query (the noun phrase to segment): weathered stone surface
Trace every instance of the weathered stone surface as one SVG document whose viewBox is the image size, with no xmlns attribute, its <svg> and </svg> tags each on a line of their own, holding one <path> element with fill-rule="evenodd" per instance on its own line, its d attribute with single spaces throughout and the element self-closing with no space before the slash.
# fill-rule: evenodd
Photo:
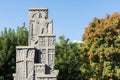
<svg viewBox="0 0 120 80">
<path fill-rule="evenodd" d="M 34 68 L 34 64 L 35 52 L 35 48 L 30 46 L 20 46 L 16 47 L 16 74 L 14 75 L 15 77 L 14 76 L 15 80 L 27 80 L 25 79 L 29 80 L 33 80 Z"/>
<path fill-rule="evenodd" d="M 33 9 L 29 9 L 29 32 L 28 45 L 30 46 L 17 46 L 16 49 L 16 72 L 17 73 L 13 74 L 14 80 L 56 80 L 59 71 L 58 70 L 54 70 L 54 66 L 55 52 L 55 35 L 53 33 L 53 21 L 49 19 L 48 18 L 48 9 L 46 8 L 31 8 Z"/>
<path fill-rule="evenodd" d="M 53 24 L 52 26 L 53 22 L 53 21 L 49 19 L 48 18 L 48 9 L 46 8 L 34 8 L 36 9 L 32 8 L 34 9 L 29 9 L 29 45 L 31 45 L 31 40 L 36 40 L 38 37 L 38 35 L 45 34 L 43 35 L 48 34 L 52 34 L 53 32 Z"/>
</svg>

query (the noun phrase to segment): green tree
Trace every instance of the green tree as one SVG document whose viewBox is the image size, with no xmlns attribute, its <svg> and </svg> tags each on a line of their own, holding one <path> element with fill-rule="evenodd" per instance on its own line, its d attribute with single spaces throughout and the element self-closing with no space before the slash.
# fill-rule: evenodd
<svg viewBox="0 0 120 80">
<path fill-rule="evenodd" d="M 15 71 L 15 62 L 16 54 L 15 56 L 16 52 L 16 48 L 14 48 L 18 45 L 27 45 L 27 41 L 28 41 L 27 39 L 28 33 L 25 27 L 23 26 L 19 28 L 18 29 L 16 32 L 12 29 L 8 29 L 8 31 L 5 27 L 4 31 L 1 32 L 0 37 L 0 80 L 11 80 L 13 79 L 12 75 Z"/>
<path fill-rule="evenodd" d="M 111 15 L 106 15 L 106 17 L 101 19 L 95 18 L 94 19 L 88 26 L 85 30 L 85 34 L 83 35 L 83 39 L 85 43 L 83 44 L 84 48 L 83 46 L 82 50 L 87 57 L 88 55 L 88 58 L 89 62 L 88 62 L 91 69 L 90 70 L 91 75 L 88 76 L 88 78 L 96 79 L 94 80 L 99 80 L 103 79 L 108 80 L 108 79 L 115 80 L 119 78 L 120 78 L 120 47 L 120 15 L 119 13 L 115 13 Z"/>
<path fill-rule="evenodd" d="M 23 27 L 18 27 L 17 30 L 17 34 L 16 32 L 17 36 L 17 45 L 20 45 L 18 46 L 22 45 L 23 46 L 28 45 L 28 40 L 27 42 L 28 38 L 28 32 L 25 26 L 21 26 Z"/>
<path fill-rule="evenodd" d="M 80 68 L 79 70 L 80 64 L 80 57 L 79 59 L 80 52 L 80 48 L 79 50 L 80 44 L 78 43 L 74 43 L 70 42 L 68 38 L 66 40 L 64 36 L 62 36 L 58 39 L 60 39 L 60 42 L 56 43 L 56 52 L 55 57 L 56 55 L 55 60 L 55 68 L 58 69 L 59 69 L 59 73 L 58 80 L 80 80 L 82 78 L 81 75 Z"/>
</svg>

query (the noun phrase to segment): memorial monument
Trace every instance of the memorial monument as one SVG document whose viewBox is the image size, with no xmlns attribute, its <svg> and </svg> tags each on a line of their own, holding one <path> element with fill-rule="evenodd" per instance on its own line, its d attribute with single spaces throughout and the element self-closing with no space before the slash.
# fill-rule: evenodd
<svg viewBox="0 0 120 80">
<path fill-rule="evenodd" d="M 58 70 L 54 70 L 54 66 L 55 52 L 55 35 L 53 33 L 53 21 L 50 19 L 48 19 L 48 9 L 46 8 L 32 8 L 34 9 L 29 9 L 29 31 L 28 42 L 28 46 L 17 46 L 16 49 L 16 72 L 17 73 L 13 74 L 14 80 L 57 80 L 57 76 L 59 71 Z"/>
</svg>

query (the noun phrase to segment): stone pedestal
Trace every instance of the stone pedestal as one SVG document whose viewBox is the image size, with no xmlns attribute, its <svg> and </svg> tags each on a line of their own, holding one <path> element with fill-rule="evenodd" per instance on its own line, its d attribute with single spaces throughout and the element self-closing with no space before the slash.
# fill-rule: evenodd
<svg viewBox="0 0 120 80">
<path fill-rule="evenodd" d="M 16 72 L 17 73 L 13 74 L 14 80 L 57 80 L 57 76 L 59 71 L 58 70 L 54 70 L 54 66 L 55 52 L 55 35 L 53 33 L 53 29 L 52 20 L 48 19 L 48 9 L 46 8 L 35 8 L 33 9 L 29 9 L 29 32 L 28 45 L 30 46 L 17 46 L 16 49 Z"/>
</svg>

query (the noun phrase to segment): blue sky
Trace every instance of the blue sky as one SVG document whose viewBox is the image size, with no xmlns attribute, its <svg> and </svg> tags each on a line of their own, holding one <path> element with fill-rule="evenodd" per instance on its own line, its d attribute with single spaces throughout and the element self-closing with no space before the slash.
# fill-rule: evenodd
<svg viewBox="0 0 120 80">
<path fill-rule="evenodd" d="M 49 19 L 53 19 L 54 35 L 55 33 L 57 37 L 57 41 L 59 36 L 64 35 L 65 37 L 70 39 L 71 41 L 76 40 L 81 40 L 82 38 L 82 34 L 83 34 L 85 29 L 88 25 L 90 21 L 92 21 L 94 17 L 103 18 L 108 12 L 108 14 L 112 14 L 114 12 L 120 12 L 120 0 L 1 0 L 0 3 L 0 30 L 1 32 L 4 28 L 5 27 L 9 28 L 10 27 L 16 30 L 17 26 L 20 26 L 24 23 L 22 22 L 26 22 L 26 27 L 28 27 L 28 9 L 31 8 L 41 8 L 45 7 L 49 9 Z"/>
</svg>

